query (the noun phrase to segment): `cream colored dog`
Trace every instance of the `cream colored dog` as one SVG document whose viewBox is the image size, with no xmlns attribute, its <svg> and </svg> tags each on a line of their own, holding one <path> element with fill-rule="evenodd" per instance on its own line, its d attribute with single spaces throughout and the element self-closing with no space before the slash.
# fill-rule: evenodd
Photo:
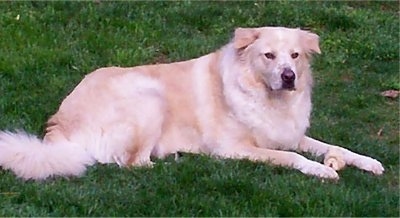
<svg viewBox="0 0 400 218">
<path fill-rule="evenodd" d="M 62 103 L 58 112 L 48 120 L 47 132 L 43 140 L 22 132 L 0 132 L 0 164 L 3 168 L 12 170 L 16 175 L 25 179 L 43 179 L 57 175 L 65 176 L 82 174 L 87 166 L 93 164 L 97 161 L 103 163 L 116 163 L 121 166 L 132 166 L 151 165 L 150 156 L 161 158 L 171 153 L 182 152 L 201 153 L 224 158 L 248 159 L 297 169 L 305 174 L 332 179 L 339 179 L 338 173 L 334 169 L 287 150 L 295 150 L 309 152 L 315 155 L 323 155 L 334 149 L 339 161 L 379 175 L 385 171 L 380 162 L 369 157 L 360 155 L 343 148 L 327 144 L 305 136 L 308 127 L 311 108 L 311 94 L 312 80 L 309 63 L 312 53 L 320 53 L 319 38 L 316 34 L 301 30 L 278 27 L 263 27 L 261 28 L 237 28 L 231 42 L 216 52 L 194 59 L 176 63 L 140 66 L 131 68 L 112 67 L 99 69 L 88 75 L 84 79 Z M 334 159 L 330 158 L 330 165 L 334 165 Z"/>
</svg>

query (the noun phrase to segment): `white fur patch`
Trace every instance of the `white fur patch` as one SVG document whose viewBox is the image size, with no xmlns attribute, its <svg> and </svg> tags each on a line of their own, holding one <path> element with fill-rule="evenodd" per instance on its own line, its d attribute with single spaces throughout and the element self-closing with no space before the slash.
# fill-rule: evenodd
<svg viewBox="0 0 400 218">
<path fill-rule="evenodd" d="M 94 161 L 86 151 L 76 144 L 65 141 L 54 144 L 46 144 L 36 137 L 23 132 L 12 133 L 10 132 L 0 132 L 0 165 L 5 169 L 10 169 L 18 176 L 25 179 L 45 179 L 54 175 L 71 176 L 69 175 L 77 176 L 82 174 L 85 170 L 87 165 L 92 165 Z"/>
</svg>

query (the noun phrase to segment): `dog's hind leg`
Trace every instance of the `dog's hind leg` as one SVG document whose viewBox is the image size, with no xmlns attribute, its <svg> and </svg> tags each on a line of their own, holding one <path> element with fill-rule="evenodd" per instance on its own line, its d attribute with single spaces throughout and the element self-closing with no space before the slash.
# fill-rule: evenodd
<svg viewBox="0 0 400 218">
<path fill-rule="evenodd" d="M 153 164 L 150 158 L 153 150 L 159 142 L 162 132 L 162 128 L 164 120 L 164 116 L 165 110 L 162 99 L 158 96 L 145 95 L 143 100 L 141 101 L 140 105 L 136 105 L 135 112 L 132 116 L 136 116 L 132 134 L 133 135 L 132 140 L 126 148 L 125 152 L 127 153 L 128 158 L 126 162 L 126 166 L 152 166 Z"/>
<path fill-rule="evenodd" d="M 309 152 L 317 156 L 322 155 L 326 155 L 333 150 L 340 153 L 339 154 L 345 163 L 345 164 L 352 165 L 360 169 L 371 172 L 374 174 L 379 175 L 383 173 L 384 169 L 381 163 L 373 158 L 355 153 L 347 149 L 337 146 L 328 144 L 309 137 L 305 136 L 301 141 L 298 148 L 300 151 Z"/>
<path fill-rule="evenodd" d="M 126 165 L 129 166 L 138 166 L 150 167 L 154 164 L 151 160 L 151 154 L 153 150 L 159 141 L 161 133 L 161 123 L 153 123 L 149 125 L 145 135 L 136 134 L 133 145 L 127 149 L 127 151 L 129 158 Z"/>
</svg>

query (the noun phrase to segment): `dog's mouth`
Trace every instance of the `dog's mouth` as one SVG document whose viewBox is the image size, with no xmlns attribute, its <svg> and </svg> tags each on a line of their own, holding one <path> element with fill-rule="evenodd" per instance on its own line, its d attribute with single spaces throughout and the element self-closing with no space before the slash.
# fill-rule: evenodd
<svg viewBox="0 0 400 218">
<path fill-rule="evenodd" d="M 296 91 L 296 84 L 295 80 L 287 81 L 286 82 L 282 80 L 280 81 L 273 82 L 269 82 L 270 80 L 266 78 L 264 78 L 263 81 L 263 83 L 267 91 Z"/>
<path fill-rule="evenodd" d="M 283 83 L 282 86 L 281 90 L 295 91 L 296 89 L 294 83 L 286 84 L 288 83 Z"/>
<path fill-rule="evenodd" d="M 274 89 L 272 87 L 268 86 L 267 89 L 270 91 L 296 91 L 296 88 L 294 84 L 292 85 L 283 84 L 281 87 L 282 88 Z"/>
</svg>

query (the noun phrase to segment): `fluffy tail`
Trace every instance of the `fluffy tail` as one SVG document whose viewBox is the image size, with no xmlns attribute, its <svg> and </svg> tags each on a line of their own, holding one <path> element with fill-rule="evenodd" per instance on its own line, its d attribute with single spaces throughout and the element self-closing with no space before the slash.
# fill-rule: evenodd
<svg viewBox="0 0 400 218">
<path fill-rule="evenodd" d="M 87 165 L 92 165 L 94 162 L 88 153 L 81 147 L 71 142 L 65 141 L 57 143 L 48 144 L 39 139 L 35 136 L 29 135 L 23 132 L 18 132 L 14 133 L 10 132 L 4 132 L 0 131 L 0 166 L 4 168 L 13 171 L 17 176 L 27 180 L 29 179 L 40 180 L 45 179 L 49 177 L 58 175 L 63 176 L 77 176 L 82 174 L 85 170 Z"/>
</svg>

